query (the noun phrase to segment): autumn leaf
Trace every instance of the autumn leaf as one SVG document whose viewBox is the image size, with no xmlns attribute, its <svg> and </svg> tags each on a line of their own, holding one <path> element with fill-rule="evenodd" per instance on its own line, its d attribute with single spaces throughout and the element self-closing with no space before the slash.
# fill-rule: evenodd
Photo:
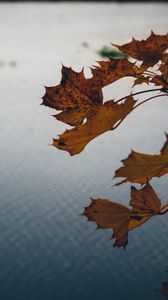
<svg viewBox="0 0 168 300">
<path fill-rule="evenodd" d="M 124 177 L 125 179 L 115 185 L 119 185 L 123 183 L 128 181 L 128 182 L 144 184 L 149 180 L 150 180 L 154 177 L 160 177 L 167 173 L 168 173 L 168 134 L 166 134 L 166 140 L 160 152 L 161 153 L 156 155 L 148 154 L 144 154 L 133 151 L 132 151 L 126 159 L 122 160 L 124 166 L 118 169 L 115 173 L 114 178 L 119 177 Z"/>
<path fill-rule="evenodd" d="M 134 212 L 135 214 L 135 211 L 141 212 L 143 213 L 144 211 L 150 214 L 150 213 L 154 214 L 160 212 L 161 208 L 161 203 L 156 193 L 148 181 L 147 184 L 139 190 L 133 186 L 131 188 L 131 197 L 132 197 L 129 204 L 132 206 L 133 206 Z"/>
<path fill-rule="evenodd" d="M 159 75 L 154 76 L 151 81 L 153 83 L 156 85 L 162 86 L 163 88 L 168 89 L 168 53 L 165 53 L 162 59 L 162 62 L 159 68 L 159 70 L 161 74 Z M 168 93 L 168 90 L 167 91 Z"/>
<path fill-rule="evenodd" d="M 107 229 L 111 228 L 113 231 L 112 238 L 116 238 L 114 245 L 118 247 L 123 247 L 125 248 L 128 242 L 128 232 L 138 227 L 148 220 L 153 216 L 157 214 L 162 214 L 161 212 L 162 210 L 160 201 L 157 195 L 149 183 L 147 183 L 144 187 L 139 190 L 132 186 L 131 189 L 131 199 L 129 203 L 132 207 L 132 210 L 123 205 L 115 202 L 110 201 L 106 199 L 91 199 L 92 201 L 90 205 L 85 208 L 83 215 L 87 217 L 89 221 L 93 221 L 97 224 L 97 228 Z"/>
<path fill-rule="evenodd" d="M 116 240 L 114 246 L 123 247 L 125 248 L 128 242 L 127 235 L 128 237 L 128 229 L 129 221 L 131 217 L 132 213 L 132 211 L 126 207 L 118 203 L 113 202 L 106 199 L 91 199 L 91 204 L 87 207 L 85 209 L 83 215 L 87 217 L 89 221 L 93 221 L 97 224 L 97 228 L 109 229 L 113 229 L 113 239 L 115 236 Z"/>
<path fill-rule="evenodd" d="M 53 146 L 59 149 L 67 151 L 72 155 L 80 153 L 89 142 L 96 137 L 105 132 L 113 129 L 115 124 L 126 116 L 134 106 L 135 102 L 131 96 L 125 98 L 125 102 L 120 104 L 116 103 L 112 100 L 103 104 L 102 88 L 107 85 L 125 76 L 133 76 L 138 73 L 138 68 L 127 60 L 125 59 L 110 59 L 106 61 L 99 62 L 99 66 L 92 68 L 92 77 L 88 79 L 85 78 L 83 70 L 78 73 L 69 68 L 62 66 L 62 77 L 60 85 L 52 87 L 46 87 L 46 92 L 43 98 L 43 104 L 57 110 L 63 110 L 59 114 L 55 115 L 56 119 L 72 126 L 77 126 L 71 130 L 67 130 L 57 139 L 53 139 Z"/>
<path fill-rule="evenodd" d="M 133 86 L 134 87 L 136 85 L 144 83 L 149 84 L 150 80 L 150 77 L 148 76 L 144 77 L 146 76 L 140 76 L 136 79 L 135 80 Z"/>
<path fill-rule="evenodd" d="M 105 102 L 105 104 L 96 106 L 93 113 L 89 116 L 85 124 L 79 125 L 72 129 L 66 131 L 61 135 L 60 135 L 59 139 L 53 139 L 53 146 L 59 149 L 67 151 L 72 155 L 80 153 L 90 141 L 105 132 L 109 130 L 113 130 L 113 129 L 117 122 L 123 119 L 131 111 L 134 106 L 136 102 L 132 96 L 128 96 L 124 103 L 119 104 L 114 102 L 113 100 Z"/>
<path fill-rule="evenodd" d="M 46 87 L 46 92 L 43 98 L 42 105 L 48 106 L 57 110 L 62 110 L 62 112 L 54 116 L 56 119 L 72 126 L 74 126 L 82 124 L 85 118 L 93 112 L 95 107 L 103 103 L 103 99 L 102 88 L 110 84 L 123 77 L 128 76 L 134 76 L 140 72 L 137 66 L 126 59 L 115 59 L 111 58 L 106 61 L 100 61 L 98 66 L 91 68 L 92 72 L 92 77 L 87 79 L 85 77 L 83 70 L 80 72 L 76 72 L 70 68 L 63 66 L 62 69 L 62 78 L 60 84 L 56 86 L 50 87 Z"/>
<path fill-rule="evenodd" d="M 63 66 L 62 69 L 62 77 L 61 82 L 59 85 L 51 87 L 46 87 L 46 92 L 44 96 L 43 95 L 43 100 L 42 104 L 48 106 L 57 110 L 61 110 L 64 111 L 55 116 L 57 119 L 72 126 L 81 124 L 87 115 L 91 110 L 93 105 L 102 104 L 103 99 L 102 92 L 100 87 L 95 88 L 95 87 L 90 86 L 87 80 L 84 75 L 83 70 L 79 73 L 74 71 L 70 68 Z"/>
<path fill-rule="evenodd" d="M 141 41 L 134 39 L 129 43 L 120 46 L 118 45 L 112 44 L 115 46 L 122 52 L 127 54 L 133 58 L 134 58 L 143 62 L 142 66 L 148 68 L 146 67 L 151 67 L 155 65 L 158 61 L 162 59 L 164 53 L 168 48 L 168 35 L 157 35 L 152 32 L 151 31 L 151 35 L 145 40 L 141 40 Z"/>
<path fill-rule="evenodd" d="M 165 93 L 160 96 L 166 96 L 168 91 L 168 87 L 167 83 L 168 79 L 168 54 L 165 52 L 168 47 L 168 35 L 156 35 L 152 32 L 146 40 L 138 41 L 134 39 L 129 43 L 121 46 L 117 46 L 120 50 L 129 54 L 124 58 L 117 59 L 112 57 L 105 61 L 99 61 L 97 66 L 91 68 L 92 75 L 90 79 L 85 77 L 84 70 L 77 72 L 68 67 L 62 66 L 62 76 L 60 84 L 46 88 L 42 104 L 59 111 L 54 117 L 58 120 L 75 128 L 67 130 L 58 137 L 53 139 L 53 146 L 61 150 L 64 150 L 73 155 L 80 153 L 90 141 L 109 130 L 114 130 L 132 110 L 145 102 L 158 97 L 158 94 L 142 101 L 136 105 L 131 96 L 154 91 Z M 126 76 L 132 77 L 134 82 L 133 86 L 144 83 L 148 84 L 153 83 L 162 87 L 153 89 L 138 92 L 129 96 L 127 95 L 117 100 L 112 100 L 104 103 L 102 89 L 106 86 Z M 159 61 L 160 65 L 158 73 L 153 73 L 149 68 Z M 136 62 L 132 62 L 131 57 L 142 61 L 141 66 Z"/>
<path fill-rule="evenodd" d="M 90 80 L 92 84 L 98 85 L 102 87 L 104 87 L 122 78 L 127 76 L 131 76 L 135 77 L 135 76 L 139 75 L 140 71 L 138 67 L 133 63 L 130 62 L 126 59 L 119 59 L 109 58 L 109 60 L 107 61 L 99 61 L 99 66 L 96 66 L 91 68 L 93 76 Z"/>
</svg>

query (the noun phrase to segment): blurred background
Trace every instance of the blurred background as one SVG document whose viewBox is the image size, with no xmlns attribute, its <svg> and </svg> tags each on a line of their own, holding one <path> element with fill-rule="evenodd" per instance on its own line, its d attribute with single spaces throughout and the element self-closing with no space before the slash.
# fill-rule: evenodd
<svg viewBox="0 0 168 300">
<path fill-rule="evenodd" d="M 168 214 L 156 217 L 129 234 L 129 244 L 125 252 L 121 249 L 113 249 L 112 242 L 105 239 L 111 235 L 111 230 L 95 230 L 95 223 L 86 222 L 86 218 L 79 215 L 83 212 L 83 207 L 89 205 L 91 197 L 107 198 L 128 205 L 130 194 L 130 184 L 112 188 L 114 171 L 121 166 L 121 160 L 127 156 L 131 149 L 146 153 L 158 153 L 165 140 L 164 132 L 168 131 L 167 124 L 168 103 L 165 97 L 141 106 L 129 116 L 116 131 L 107 133 L 92 141 L 81 154 L 71 157 L 66 153 L 49 146 L 52 139 L 69 127 L 53 118 L 54 110 L 41 106 L 41 99 L 45 91 L 44 86 L 52 86 L 60 83 L 62 63 L 78 71 L 85 67 L 85 76 L 91 76 L 89 67 L 95 64 L 97 60 L 106 59 L 106 53 L 113 49 L 110 43 L 121 44 L 129 42 L 133 37 L 137 39 L 146 39 L 152 30 L 157 34 L 166 34 L 168 27 L 168 3 L 140 2 L 121 3 L 112 1 L 46 2 L 13 2 L 1 1 L 0 6 L 0 156 L 0 271 L 0 299 L 5 300 L 112 300 L 162 300 L 164 296 L 159 292 L 163 281 L 168 279 L 165 272 L 168 268 L 168 242 L 167 238 L 168 228 Z M 103 89 L 104 100 L 117 99 L 128 94 L 132 86 L 130 79 L 123 79 Z M 163 203 L 168 201 L 167 176 L 153 180 L 152 184 Z M 137 89 L 148 89 L 148 85 L 137 86 Z"/>
</svg>

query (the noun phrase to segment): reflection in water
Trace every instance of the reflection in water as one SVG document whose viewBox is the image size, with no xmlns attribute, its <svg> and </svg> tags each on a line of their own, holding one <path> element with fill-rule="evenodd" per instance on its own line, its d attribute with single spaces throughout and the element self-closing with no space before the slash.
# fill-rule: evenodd
<svg viewBox="0 0 168 300">
<path fill-rule="evenodd" d="M 106 199 L 91 199 L 92 201 L 90 205 L 84 209 L 83 215 L 87 217 L 89 221 L 93 221 L 97 223 L 97 228 L 105 229 L 110 228 L 113 230 L 112 239 L 115 238 L 114 247 L 117 246 L 118 248 L 122 247 L 125 248 L 128 243 L 128 231 L 132 230 L 141 225 L 155 215 L 161 215 L 167 213 L 168 209 L 164 210 L 168 205 L 168 204 L 161 207 L 161 203 L 160 200 L 150 184 L 148 183 L 139 190 L 132 186 L 131 189 L 131 199 L 129 203 L 132 207 L 132 209 L 130 209 L 125 206 L 115 202 L 110 201 Z"/>
</svg>

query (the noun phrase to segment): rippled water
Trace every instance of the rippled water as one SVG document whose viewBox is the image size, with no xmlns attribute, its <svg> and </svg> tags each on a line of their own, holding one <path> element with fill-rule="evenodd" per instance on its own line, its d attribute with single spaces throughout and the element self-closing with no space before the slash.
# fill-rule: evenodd
<svg viewBox="0 0 168 300">
<path fill-rule="evenodd" d="M 105 239 L 112 234 L 110 230 L 95 230 L 95 225 L 79 215 L 89 203 L 89 197 L 105 197 L 128 205 L 130 185 L 124 185 L 119 188 L 111 188 L 114 171 L 121 165 L 120 160 L 128 155 L 131 148 L 141 152 L 158 153 L 165 139 L 164 134 L 167 130 L 167 120 L 168 104 L 165 98 L 156 101 L 138 109 L 113 133 L 109 132 L 96 139 L 79 155 L 71 157 L 66 153 L 49 146 L 52 137 L 56 137 L 66 127 L 52 118 L 53 111 L 39 105 L 44 91 L 43 86 L 58 83 L 60 79 L 61 62 L 78 70 L 84 65 L 89 66 L 98 58 L 96 51 L 109 42 L 121 43 L 129 41 L 131 37 L 145 38 L 152 28 L 156 33 L 165 34 L 167 30 L 167 4 L 146 5 L 89 4 L 0 4 L 0 34 L 1 38 L 0 61 L 0 123 L 1 140 L 0 189 L 1 193 L 0 210 L 0 299 L 5 300 L 84 300 L 117 300 L 134 299 L 153 300 L 164 299 L 159 290 L 163 281 L 168 279 L 166 272 L 168 268 L 168 242 L 167 238 L 168 228 L 168 215 L 157 216 L 139 228 L 129 234 L 129 243 L 126 251 L 112 248 L 112 242 Z M 122 89 L 115 85 L 113 89 L 105 88 L 104 93 L 106 100 L 128 93 L 128 81 L 121 81 Z M 162 200 L 167 202 L 167 175 L 160 179 L 152 182 Z M 83 47 L 83 42 L 88 43 L 89 47 Z"/>
</svg>

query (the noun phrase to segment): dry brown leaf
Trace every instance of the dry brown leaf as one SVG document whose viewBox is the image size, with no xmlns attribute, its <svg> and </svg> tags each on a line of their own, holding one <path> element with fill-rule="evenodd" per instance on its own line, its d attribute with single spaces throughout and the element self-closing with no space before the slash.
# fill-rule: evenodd
<svg viewBox="0 0 168 300">
<path fill-rule="evenodd" d="M 149 84 L 150 80 L 150 77 L 146 76 L 148 77 L 140 76 L 142 77 L 138 77 L 134 82 L 133 87 L 136 85 L 145 83 L 148 84 Z"/>
<path fill-rule="evenodd" d="M 141 41 L 133 39 L 132 40 L 131 42 L 120 46 L 118 45 L 112 44 L 115 46 L 122 52 L 127 54 L 133 58 L 137 59 L 138 60 L 143 61 L 143 66 L 147 67 L 151 67 L 155 65 L 158 61 L 162 59 L 164 53 L 168 48 L 168 35 L 157 35 L 152 32 L 151 31 L 151 35 L 145 40 L 141 40 Z"/>
<path fill-rule="evenodd" d="M 60 84 L 56 86 L 50 87 L 46 87 L 46 92 L 43 98 L 42 105 L 48 106 L 57 110 L 62 110 L 62 112 L 54 116 L 56 119 L 72 126 L 74 126 L 82 124 L 85 118 L 93 112 L 94 114 L 94 109 L 98 105 L 102 104 L 103 102 L 102 88 L 107 85 L 123 77 L 128 76 L 135 76 L 139 71 L 138 67 L 134 64 L 130 62 L 126 59 L 114 59 L 112 58 L 107 61 L 100 61 L 98 67 L 91 68 L 92 72 L 92 77 L 87 79 L 85 78 L 83 70 L 80 72 L 76 72 L 69 68 L 62 65 L 62 78 Z"/>
<path fill-rule="evenodd" d="M 112 238 L 116 238 L 116 240 L 114 246 L 123 247 L 125 248 L 127 244 L 128 228 L 129 221 L 133 211 L 123 205 L 110 201 L 106 199 L 90 199 L 92 200 L 91 204 L 87 207 L 85 209 L 83 214 L 87 217 L 89 221 L 93 221 L 97 223 L 97 228 L 109 229 L 113 229 L 113 234 Z"/>
<path fill-rule="evenodd" d="M 62 69 L 62 77 L 60 85 L 55 86 L 51 87 L 46 87 L 46 92 L 43 98 L 43 103 L 41 104 L 48 106 L 57 110 L 61 110 L 64 111 L 55 116 L 59 120 L 68 124 L 74 126 L 81 124 L 87 115 L 91 111 L 93 106 L 98 104 L 102 104 L 103 100 L 102 92 L 101 87 L 90 86 L 87 80 L 84 75 L 83 70 L 79 73 L 74 71 L 70 68 L 63 66 Z"/>
<path fill-rule="evenodd" d="M 68 109 L 54 116 L 56 119 L 65 123 L 72 126 L 76 126 L 82 124 L 84 120 L 86 117 L 87 116 L 93 112 L 94 108 L 93 106 L 89 105 L 85 106 L 81 106 L 80 108 L 76 109 Z"/>
<path fill-rule="evenodd" d="M 59 149 L 67 151 L 72 155 L 80 153 L 90 141 L 105 132 L 113 129 L 117 122 L 123 119 L 132 109 L 136 102 L 132 96 L 128 96 L 124 103 L 120 104 L 116 103 L 112 100 L 107 102 L 103 105 L 99 105 L 95 106 L 94 111 L 88 118 L 86 124 L 79 125 L 72 129 L 66 131 L 61 135 L 60 135 L 59 139 L 53 139 L 53 146 Z"/>
<path fill-rule="evenodd" d="M 151 82 L 155 84 L 156 85 L 162 86 L 164 88 L 168 89 L 168 53 L 165 53 L 162 59 L 162 62 L 160 67 L 159 70 L 161 74 L 162 75 L 157 75 L 152 78 Z M 168 93 L 168 90 L 167 91 Z"/>
<path fill-rule="evenodd" d="M 151 185 L 147 182 L 147 183 L 144 187 L 139 190 L 137 189 L 133 186 L 131 188 L 131 199 L 129 203 L 133 208 L 133 214 L 136 215 L 138 211 L 138 216 L 141 216 L 142 218 L 141 220 L 131 219 L 129 223 L 128 230 L 131 230 L 139 226 L 145 222 L 149 219 L 154 215 L 158 213 L 162 210 L 160 200 Z"/>
<path fill-rule="evenodd" d="M 115 185 L 119 185 L 123 183 L 128 181 L 128 182 L 144 184 L 149 180 L 150 180 L 154 177 L 159 177 L 167 173 L 168 173 L 168 134 L 166 134 L 166 140 L 160 152 L 160 154 L 156 155 L 144 154 L 133 151 L 132 151 L 126 159 L 122 160 L 124 166 L 118 169 L 115 173 L 114 178 L 119 177 L 124 177 L 125 179 Z"/>
<path fill-rule="evenodd" d="M 138 67 L 134 64 L 130 62 L 126 59 L 119 59 L 109 58 L 109 60 L 107 61 L 102 61 L 98 62 L 100 66 L 97 66 L 93 68 L 91 68 L 93 76 L 90 80 L 92 84 L 98 85 L 102 87 L 104 87 L 116 81 L 121 78 L 128 76 L 134 76 L 132 77 L 139 75 L 140 71 Z"/>
<path fill-rule="evenodd" d="M 71 126 L 76 126 L 71 130 L 67 130 L 57 139 L 53 139 L 53 146 L 59 149 L 67 151 L 72 155 L 80 153 L 91 140 L 103 133 L 109 130 L 113 130 L 117 122 L 119 123 L 132 111 L 135 101 L 130 97 L 126 96 L 114 102 L 113 100 L 103 103 L 103 97 L 102 88 L 126 76 L 132 76 L 135 80 L 134 85 L 145 83 L 154 83 L 163 87 L 159 89 L 153 89 L 136 93 L 137 94 L 159 90 L 166 93 L 168 92 L 167 86 L 168 76 L 168 54 L 164 52 L 168 47 L 168 35 L 156 35 L 152 32 L 150 36 L 145 40 L 140 41 L 134 40 L 127 44 L 121 46 L 117 46 L 120 50 L 126 52 L 134 58 L 143 61 L 140 67 L 133 63 L 128 58 L 116 59 L 111 57 L 106 61 L 100 61 L 97 66 L 91 68 L 92 74 L 92 78 L 86 78 L 83 70 L 80 72 L 76 72 L 70 68 L 62 66 L 62 76 L 60 84 L 52 87 L 46 87 L 46 92 L 43 98 L 42 104 L 57 110 L 62 111 L 53 116 L 58 120 L 63 122 Z M 154 73 L 147 69 L 161 60 L 159 75 L 154 76 Z M 145 100 L 138 105 L 144 104 Z M 147 102 L 153 98 L 146 99 Z M 123 99 L 126 102 L 122 103 Z"/>
<path fill-rule="evenodd" d="M 138 227 L 148 220 L 153 216 L 160 213 L 161 209 L 161 204 L 159 199 L 157 195 L 149 183 L 147 183 L 142 189 L 138 190 L 135 187 L 131 187 L 131 199 L 129 204 L 132 206 L 132 210 L 123 205 L 115 202 L 110 201 L 106 199 L 93 199 L 90 205 L 85 208 L 83 215 L 87 217 L 89 221 L 94 221 L 97 225 L 98 228 L 107 229 L 112 228 L 113 232 L 112 238 L 116 238 L 114 246 L 121 247 L 125 248 L 128 242 L 128 231 L 132 230 Z"/>
</svg>

